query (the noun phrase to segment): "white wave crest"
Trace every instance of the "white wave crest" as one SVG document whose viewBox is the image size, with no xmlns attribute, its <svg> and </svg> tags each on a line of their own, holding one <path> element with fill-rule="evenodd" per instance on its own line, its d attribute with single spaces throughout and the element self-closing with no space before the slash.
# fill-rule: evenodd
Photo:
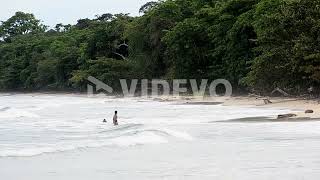
<svg viewBox="0 0 320 180">
<path fill-rule="evenodd" d="M 11 118 L 26 117 L 35 118 L 40 117 L 36 114 L 25 110 L 15 108 L 5 107 L 0 110 L 0 118 Z"/>
</svg>

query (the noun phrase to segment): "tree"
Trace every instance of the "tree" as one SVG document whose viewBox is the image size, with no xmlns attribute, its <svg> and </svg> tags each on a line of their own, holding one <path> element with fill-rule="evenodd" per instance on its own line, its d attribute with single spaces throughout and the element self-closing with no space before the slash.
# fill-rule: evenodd
<svg viewBox="0 0 320 180">
<path fill-rule="evenodd" d="M 254 15 L 254 20 L 253 24 L 257 33 L 258 43 L 256 50 L 258 54 L 255 58 L 250 72 L 247 78 L 249 86 L 260 92 L 270 92 L 277 87 L 293 93 L 305 93 L 310 86 L 316 86 L 319 90 L 320 75 L 319 77 L 320 57 L 319 37 L 320 1 L 314 1 L 304 0 L 296 1 L 274 0 L 262 0 L 257 6 Z"/>
<path fill-rule="evenodd" d="M 163 77 L 166 75 L 168 69 L 166 60 L 165 55 L 166 50 L 166 46 L 162 39 L 176 24 L 184 19 L 193 15 L 192 11 L 193 5 L 193 0 L 168 0 L 166 1 L 161 1 L 153 8 L 152 8 L 141 17 L 136 19 L 131 23 L 129 25 L 125 32 L 126 37 L 129 41 L 129 46 L 130 58 L 138 64 L 141 64 L 141 68 L 138 70 L 141 72 L 147 77 L 151 78 L 152 77 L 156 78 Z"/>
<path fill-rule="evenodd" d="M 17 12 L 14 16 L 0 24 L 0 90 L 33 90 L 46 89 L 63 90 L 78 89 L 85 90 L 87 77 L 91 75 L 119 88 L 118 78 L 167 78 L 214 79 L 221 78 L 228 79 L 236 90 L 249 90 L 267 94 L 277 87 L 293 94 L 307 93 L 307 89 L 313 89 L 320 92 L 320 1 L 312 0 L 168 0 L 155 2 L 150 2 L 141 7 L 140 12 L 145 14 L 138 17 L 131 17 L 127 14 L 103 14 L 93 19 L 80 19 L 76 25 L 69 25 L 57 24 L 56 28 L 45 32 L 45 26 L 31 14 Z"/>
<path fill-rule="evenodd" d="M 147 2 L 147 3 L 140 7 L 139 12 L 140 13 L 146 13 L 159 4 L 157 3 L 159 2 L 152 1 L 151 2 Z"/>
<path fill-rule="evenodd" d="M 113 17 L 113 15 L 109 13 L 105 13 L 107 14 L 97 15 L 96 14 L 97 20 L 102 21 L 108 21 L 112 19 Z"/>
<path fill-rule="evenodd" d="M 73 72 L 73 77 L 70 79 L 74 86 L 78 87 L 82 87 L 86 85 L 88 76 L 92 76 L 106 83 L 113 88 L 118 91 L 121 90 L 119 79 L 130 79 L 135 78 L 135 74 L 132 62 L 126 61 L 121 61 L 109 58 L 100 58 L 98 59 L 93 61 L 89 61 L 86 68 L 84 69 L 78 70 Z"/>
<path fill-rule="evenodd" d="M 46 29 L 48 27 L 40 23 L 40 20 L 36 19 L 33 14 L 26 13 L 20 12 L 16 12 L 15 15 L 10 18 L 6 21 L 3 21 L 0 26 L 0 38 L 6 40 L 13 37 L 20 35 L 30 34 L 31 33 L 35 34 L 40 32 L 44 32 Z"/>
<path fill-rule="evenodd" d="M 89 27 L 91 23 L 92 20 L 91 20 L 87 18 L 85 19 L 80 19 L 78 20 L 76 25 L 75 26 L 79 29 L 84 29 Z"/>
<path fill-rule="evenodd" d="M 170 74 L 171 78 L 201 78 L 211 79 L 224 78 L 230 80 L 235 88 L 239 87 L 240 80 L 246 76 L 248 66 L 247 62 L 252 60 L 253 56 L 253 44 L 250 44 L 249 39 L 256 37 L 253 27 L 250 24 L 250 19 L 251 13 L 257 1 L 253 0 L 231 0 L 223 2 L 219 2 L 208 4 L 201 2 L 189 5 L 194 8 L 194 14 L 191 18 L 187 18 L 180 22 L 166 34 L 163 39 L 168 47 L 166 53 L 171 64 L 171 69 Z"/>
</svg>

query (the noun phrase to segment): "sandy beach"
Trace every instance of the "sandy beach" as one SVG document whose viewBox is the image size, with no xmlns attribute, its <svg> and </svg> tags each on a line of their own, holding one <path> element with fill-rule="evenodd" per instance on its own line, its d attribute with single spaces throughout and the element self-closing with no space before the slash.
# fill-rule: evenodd
<svg viewBox="0 0 320 180">
<path fill-rule="evenodd" d="M 267 104 L 265 104 L 262 98 L 246 97 L 231 97 L 233 98 L 225 99 L 224 104 L 225 105 L 246 106 L 268 107 L 281 108 L 287 108 L 299 111 L 300 112 L 296 112 L 297 116 L 293 118 L 320 118 L 320 105 L 318 101 L 319 100 L 307 100 L 292 98 L 269 98 L 269 100 L 273 103 Z M 312 110 L 315 112 L 306 114 L 305 111 L 308 110 Z"/>
<path fill-rule="evenodd" d="M 301 119 L 305 118 L 306 119 L 310 118 L 315 119 L 320 119 L 320 105 L 319 100 L 315 99 L 308 100 L 300 98 L 296 98 L 274 97 L 270 97 L 266 98 L 262 97 L 238 96 L 232 97 L 204 97 L 206 98 L 200 97 L 184 97 L 176 97 L 170 98 L 173 99 L 177 99 L 183 103 L 198 104 L 207 105 L 211 103 L 211 105 L 221 104 L 227 106 L 253 107 L 266 108 L 284 108 L 291 109 L 295 111 L 296 117 L 292 117 L 292 119 L 297 119 L 297 118 Z M 271 103 L 265 105 L 264 99 L 268 99 Z M 306 110 L 313 110 L 315 113 L 305 113 Z M 276 118 L 278 114 L 275 114 L 275 118 Z M 164 99 L 171 99 L 167 98 L 161 98 Z"/>
</svg>

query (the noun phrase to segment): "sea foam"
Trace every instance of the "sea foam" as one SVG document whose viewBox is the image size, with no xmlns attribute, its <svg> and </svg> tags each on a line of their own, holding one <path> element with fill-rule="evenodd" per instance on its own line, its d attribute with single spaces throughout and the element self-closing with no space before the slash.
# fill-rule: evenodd
<svg viewBox="0 0 320 180">
<path fill-rule="evenodd" d="M 196 140 L 192 133 L 187 131 L 183 127 L 202 125 L 214 121 L 226 121 L 232 119 L 239 118 L 263 116 L 271 116 L 275 114 L 288 112 L 288 110 L 274 109 L 263 109 L 248 107 L 230 107 L 219 105 L 179 105 L 175 102 L 159 102 L 140 100 L 136 98 L 124 99 L 96 98 L 79 97 L 68 95 L 13 95 L 11 96 L 0 96 L 0 101 L 3 105 L 0 108 L 0 157 L 15 156 L 32 156 L 47 153 L 61 152 L 86 148 L 94 148 L 107 146 L 112 148 L 136 146 L 139 145 L 151 145 L 168 143 L 185 142 Z M 120 126 L 114 127 L 112 124 L 112 117 L 115 110 L 119 111 L 119 120 Z M 102 119 L 106 119 L 109 123 L 102 123 Z"/>
</svg>

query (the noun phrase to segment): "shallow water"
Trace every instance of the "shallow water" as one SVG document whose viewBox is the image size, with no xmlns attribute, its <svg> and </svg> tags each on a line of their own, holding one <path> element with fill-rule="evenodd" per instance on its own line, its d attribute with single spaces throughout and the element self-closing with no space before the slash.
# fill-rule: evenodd
<svg viewBox="0 0 320 180">
<path fill-rule="evenodd" d="M 187 132 L 181 132 L 174 129 L 168 129 L 167 126 L 172 125 L 183 126 L 187 124 L 207 124 L 213 121 L 218 121 L 245 117 L 258 116 L 268 116 L 287 111 L 283 110 L 224 107 L 220 105 L 215 106 L 209 105 L 180 105 L 176 103 L 168 102 L 141 101 L 141 99 L 110 99 L 55 95 L 13 95 L 13 96 L 0 96 L 0 156 L 31 156 L 51 152 L 71 150 L 79 148 L 107 146 L 128 146 L 148 144 L 167 143 L 172 139 L 178 139 L 190 141 L 194 138 Z M 111 121 L 113 114 L 115 110 L 119 111 L 119 115 L 120 127 L 113 127 Z M 101 123 L 104 118 L 110 121 L 107 124 Z"/>
<path fill-rule="evenodd" d="M 317 179 L 320 174 L 320 122 L 284 122 L 260 121 L 261 117 L 271 118 L 280 113 L 293 112 L 287 109 L 279 109 L 255 107 L 235 107 L 219 105 L 179 104 L 175 102 L 157 102 L 150 100 L 134 99 L 90 98 L 78 96 L 64 95 L 13 95 L 0 97 L 0 165 L 8 168 L 0 172 L 6 178 L 19 179 L 19 175 L 13 172 L 19 170 L 22 177 L 33 174 L 30 179 L 88 179 L 89 175 L 101 179 L 107 178 L 134 179 L 239 179 Z M 112 126 L 112 115 L 116 109 L 119 113 L 119 127 Z M 27 167 L 21 166 L 27 158 L 29 162 L 34 162 L 34 166 Z M 72 169 L 74 161 L 78 162 L 78 169 Z M 56 159 L 57 164 L 51 164 L 50 157 Z M 101 168 L 101 163 L 96 163 L 103 159 L 106 163 Z M 101 123 L 104 118 L 108 120 L 107 124 Z M 64 169 L 60 169 L 59 163 L 64 164 Z M 104 155 L 99 158 L 94 154 Z M 65 169 L 69 170 L 67 174 Z"/>
</svg>

